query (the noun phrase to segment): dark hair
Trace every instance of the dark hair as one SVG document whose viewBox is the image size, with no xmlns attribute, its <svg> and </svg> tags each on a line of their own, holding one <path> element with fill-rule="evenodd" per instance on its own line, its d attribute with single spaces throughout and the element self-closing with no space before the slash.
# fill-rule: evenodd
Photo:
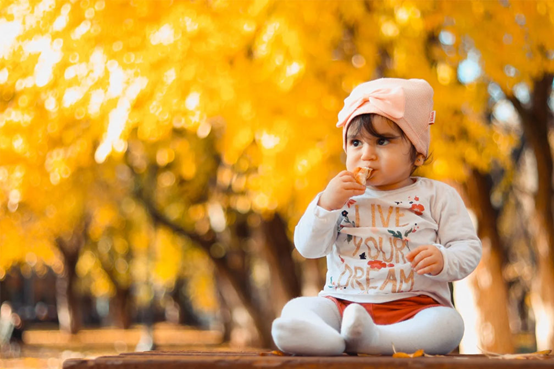
<svg viewBox="0 0 554 369">
<path fill-rule="evenodd" d="M 377 114 L 361 114 L 352 119 L 348 129 L 351 133 L 350 136 L 356 136 L 364 132 L 369 134 L 374 137 L 381 139 L 387 139 L 388 137 L 382 135 L 377 132 L 374 127 L 374 120 Z M 418 153 L 414 145 L 408 138 L 402 129 L 400 129 L 396 123 L 389 119 L 383 116 L 379 116 L 387 121 L 390 125 L 396 129 L 403 139 L 407 140 L 410 144 L 410 159 L 412 163 L 415 163 Z M 425 157 L 424 163 L 426 163 L 429 157 Z M 418 168 L 414 165 L 412 172 Z"/>
</svg>

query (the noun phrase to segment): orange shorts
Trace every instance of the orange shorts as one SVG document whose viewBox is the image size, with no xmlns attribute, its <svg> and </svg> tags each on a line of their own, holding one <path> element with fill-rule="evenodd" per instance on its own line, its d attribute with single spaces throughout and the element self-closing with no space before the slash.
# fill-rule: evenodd
<svg viewBox="0 0 554 369">
<path fill-rule="evenodd" d="M 365 308 L 376 324 L 381 325 L 386 325 L 408 320 L 422 310 L 430 307 L 443 306 L 431 297 L 424 295 L 418 295 L 418 296 L 382 303 L 357 303 Z M 346 307 L 354 302 L 336 298 L 329 296 L 325 296 L 337 305 L 341 318 Z"/>
</svg>

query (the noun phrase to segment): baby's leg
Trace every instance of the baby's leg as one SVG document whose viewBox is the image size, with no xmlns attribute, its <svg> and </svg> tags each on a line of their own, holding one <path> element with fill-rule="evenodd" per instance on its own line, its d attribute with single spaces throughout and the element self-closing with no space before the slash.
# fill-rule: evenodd
<svg viewBox="0 0 554 369">
<path fill-rule="evenodd" d="M 454 350 L 461 340 L 464 332 L 464 324 L 460 315 L 455 309 L 446 307 L 433 307 L 422 310 L 409 320 L 389 325 L 376 325 L 368 313 L 361 305 L 351 304 L 344 310 L 341 333 L 346 342 L 346 351 L 371 354 L 393 354 L 392 343 L 397 352 L 412 353 L 420 349 L 430 354 L 446 354 Z"/>
<path fill-rule="evenodd" d="M 334 302 L 326 298 L 320 297 L 301 297 L 289 301 L 283 309 L 281 316 L 274 321 L 272 327 L 272 335 L 275 343 L 279 349 L 287 353 L 303 355 L 341 355 L 345 348 L 345 342 L 339 332 L 341 319 L 338 309 Z"/>
</svg>

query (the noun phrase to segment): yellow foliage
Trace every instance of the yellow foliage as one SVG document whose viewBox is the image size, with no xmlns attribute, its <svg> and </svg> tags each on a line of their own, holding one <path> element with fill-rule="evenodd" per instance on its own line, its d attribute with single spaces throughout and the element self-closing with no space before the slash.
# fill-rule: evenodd
<svg viewBox="0 0 554 369">
<path fill-rule="evenodd" d="M 154 266 L 155 279 L 158 284 L 165 285 L 173 285 L 175 277 L 179 275 L 179 270 L 181 267 L 183 257 L 182 250 L 179 244 L 174 241 L 174 235 L 166 229 L 161 228 L 157 230 L 155 245 L 156 253 L 155 268 Z"/>
<path fill-rule="evenodd" d="M 205 188 L 216 186 L 223 210 L 261 213 L 282 212 L 293 225 L 308 203 L 345 164 L 340 131 L 335 126 L 336 116 L 350 90 L 359 83 L 383 76 L 427 79 L 434 86 L 437 122 L 432 128 L 433 163 L 421 169 L 421 173 L 434 178 L 464 181 L 470 167 L 486 172 L 497 166 L 511 171 L 510 152 L 519 140 L 517 128 L 491 123 L 488 81 L 494 81 L 509 96 L 517 84 L 530 84 L 533 78 L 554 70 L 553 3 L 548 1 L 514 1 L 509 3 L 472 1 L 464 7 L 455 2 L 269 1 L 74 1 L 66 3 L 34 0 L 0 1 L 0 217 L 0 269 L 25 259 L 29 251 L 53 266 L 55 238 L 70 234 L 88 218 L 91 247 L 98 249 L 99 240 L 109 239 L 121 259 L 111 259 L 122 280 L 148 272 L 142 260 L 154 244 L 156 256 L 154 274 L 161 285 L 171 285 L 193 252 L 183 250 L 167 231 L 152 232 L 148 214 L 135 199 L 133 175 L 147 177 L 155 164 L 153 199 L 170 219 L 179 221 L 185 229 L 205 234 L 210 225 Z M 458 80 L 459 64 L 472 53 L 477 54 L 482 77 L 463 85 Z M 209 270 L 188 276 L 197 289 L 210 289 Z M 83 275 L 93 275 L 90 255 L 78 264 Z M 94 286 L 95 291 L 107 294 L 109 281 L 104 275 Z M 213 297 L 195 290 L 204 307 L 215 306 Z M 451 44 L 439 41 L 442 30 L 453 36 Z"/>
</svg>

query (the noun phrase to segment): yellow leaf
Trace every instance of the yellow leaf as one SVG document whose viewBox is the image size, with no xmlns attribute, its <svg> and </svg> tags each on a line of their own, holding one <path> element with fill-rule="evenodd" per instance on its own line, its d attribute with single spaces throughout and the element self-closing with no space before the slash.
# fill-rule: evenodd
<svg viewBox="0 0 554 369">
<path fill-rule="evenodd" d="M 260 353 L 260 356 L 289 356 L 289 355 L 281 351 L 277 350 L 274 350 L 270 352 L 264 352 Z"/>
<path fill-rule="evenodd" d="M 424 354 L 424 350 L 422 349 L 418 350 L 415 352 L 410 354 L 402 352 L 397 352 L 395 347 L 393 343 L 392 346 L 394 354 L 391 356 L 394 358 L 409 358 L 422 357 Z"/>
<path fill-rule="evenodd" d="M 410 358 L 421 357 L 424 355 L 424 351 L 425 350 L 421 349 L 411 354 L 406 353 L 402 352 L 397 352 L 392 355 L 392 357 L 397 358 Z"/>
</svg>

